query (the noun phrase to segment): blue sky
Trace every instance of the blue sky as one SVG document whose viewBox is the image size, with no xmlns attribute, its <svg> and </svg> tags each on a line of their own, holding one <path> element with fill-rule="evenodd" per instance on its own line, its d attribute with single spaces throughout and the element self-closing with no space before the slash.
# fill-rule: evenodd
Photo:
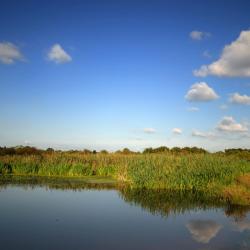
<svg viewBox="0 0 250 250">
<path fill-rule="evenodd" d="M 250 147 L 250 30 L 250 1 L 135 1 L 100 1 L 2 1 L 0 11 L 0 146 L 11 146 L 25 144 L 45 148 L 50 146 L 64 149 L 75 148 L 106 149 L 113 150 L 126 147 L 136 150 L 163 145 L 171 147 L 176 146 L 199 146 L 213 151 L 231 147 Z"/>
</svg>

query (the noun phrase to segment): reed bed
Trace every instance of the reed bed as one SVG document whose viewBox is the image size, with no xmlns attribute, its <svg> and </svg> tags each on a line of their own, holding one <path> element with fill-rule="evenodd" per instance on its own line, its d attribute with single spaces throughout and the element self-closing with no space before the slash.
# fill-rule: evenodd
<svg viewBox="0 0 250 250">
<path fill-rule="evenodd" d="M 87 154 L 58 152 L 52 153 L 45 153 L 38 155 L 10 155 L 0 156 L 0 173 L 5 174 L 21 175 L 73 177 L 96 176 L 108 176 L 127 183 L 133 187 L 146 188 L 161 188 L 185 190 L 190 189 L 195 189 L 200 190 L 215 187 L 230 185 L 240 176 L 246 173 L 250 173 L 250 162 L 246 159 L 241 159 L 232 155 L 208 154 L 173 154 L 169 153 L 165 154 L 133 154 L 129 155 L 117 154 Z"/>
</svg>

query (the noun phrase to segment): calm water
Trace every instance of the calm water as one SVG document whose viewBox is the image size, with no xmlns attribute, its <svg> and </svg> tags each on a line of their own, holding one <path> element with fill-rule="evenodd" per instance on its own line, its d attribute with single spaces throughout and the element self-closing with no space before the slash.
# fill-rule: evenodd
<svg viewBox="0 0 250 250">
<path fill-rule="evenodd" d="M 36 250 L 43 249 L 82 249 L 108 249 L 148 249 L 152 250 L 163 249 L 242 249 L 250 249 L 250 209 L 245 207 L 236 207 L 224 206 L 219 203 L 206 201 L 193 194 L 170 194 L 162 192 L 148 192 L 141 190 L 133 190 L 122 188 L 84 186 L 84 187 L 68 185 L 34 184 L 5 184 L 0 186 L 0 249 L 4 250 L 13 249 L 32 249 Z"/>
</svg>

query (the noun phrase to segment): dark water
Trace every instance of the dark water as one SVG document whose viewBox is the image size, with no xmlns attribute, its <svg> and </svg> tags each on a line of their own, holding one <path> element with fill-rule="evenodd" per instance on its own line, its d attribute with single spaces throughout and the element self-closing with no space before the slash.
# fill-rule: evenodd
<svg viewBox="0 0 250 250">
<path fill-rule="evenodd" d="M 102 249 L 148 249 L 152 250 L 163 249 L 200 249 L 204 250 L 213 249 L 250 249 L 250 209 L 246 207 L 237 207 L 223 204 L 219 201 L 212 201 L 200 194 L 160 192 L 128 189 L 124 187 L 115 187 L 107 185 L 86 185 L 71 183 L 59 183 L 33 182 L 27 181 L 22 183 L 5 182 L 0 185 L 0 249 L 4 250 L 13 249 L 32 249 L 36 250 L 45 249 L 77 249 L 81 250 Z"/>
</svg>

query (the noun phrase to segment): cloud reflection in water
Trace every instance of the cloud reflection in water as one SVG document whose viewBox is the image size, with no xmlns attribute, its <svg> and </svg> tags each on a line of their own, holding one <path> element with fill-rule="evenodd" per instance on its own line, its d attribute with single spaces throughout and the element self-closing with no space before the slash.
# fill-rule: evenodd
<svg viewBox="0 0 250 250">
<path fill-rule="evenodd" d="M 193 239 L 201 243 L 209 243 L 210 240 L 216 236 L 219 231 L 222 227 L 221 225 L 212 220 L 190 220 L 187 224 L 186 226 L 191 234 L 192 234 Z"/>
</svg>

